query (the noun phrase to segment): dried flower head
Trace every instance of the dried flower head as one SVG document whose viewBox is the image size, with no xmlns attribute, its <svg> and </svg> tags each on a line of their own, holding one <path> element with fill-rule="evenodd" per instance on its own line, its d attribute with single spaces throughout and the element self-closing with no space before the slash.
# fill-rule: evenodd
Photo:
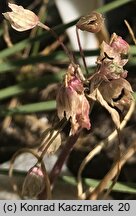
<svg viewBox="0 0 136 216">
<path fill-rule="evenodd" d="M 110 43 L 108 45 L 104 40 L 100 47 L 101 50 L 100 55 L 97 60 L 98 67 L 96 73 L 87 80 L 90 84 L 90 92 L 86 94 L 90 98 L 95 101 L 98 101 L 101 105 L 107 109 L 107 110 L 111 115 L 112 119 L 118 129 L 120 126 L 120 117 L 118 111 L 119 110 L 123 111 L 129 107 L 133 99 L 132 94 L 132 89 L 130 83 L 126 80 L 125 79 L 127 75 L 127 71 L 125 70 L 124 70 L 123 66 L 127 63 L 128 59 L 124 59 L 123 55 L 121 54 L 127 54 L 129 50 L 129 46 L 127 42 L 125 41 L 119 36 L 114 33 L 111 37 Z M 116 109 L 114 108 L 119 108 L 116 110 Z"/>
<path fill-rule="evenodd" d="M 90 129 L 90 125 L 89 112 L 90 107 L 88 102 L 84 94 L 84 89 L 83 84 L 79 77 L 78 70 L 78 68 L 79 66 L 71 64 L 70 65 L 68 68 L 68 71 L 65 77 L 64 83 L 63 83 L 58 92 L 57 97 L 57 109 L 59 118 L 62 119 L 65 115 L 67 119 L 70 119 L 71 123 L 72 133 L 76 133 L 79 127 L 84 128 Z"/>
<path fill-rule="evenodd" d="M 123 68 L 124 66 L 128 61 L 128 59 L 124 59 L 122 56 L 122 54 L 127 54 L 129 50 L 129 46 L 127 42 L 123 40 L 120 36 L 118 36 L 114 33 L 111 38 L 111 42 L 108 44 L 105 42 L 102 43 L 100 47 L 101 51 L 100 55 L 97 60 L 97 64 L 99 65 L 99 72 L 97 72 L 107 79 L 116 79 L 121 78 L 119 77 L 126 78 L 127 76 L 127 71 Z"/>
<path fill-rule="evenodd" d="M 100 31 L 103 25 L 104 21 L 104 19 L 100 13 L 93 11 L 92 13 L 85 16 L 82 16 L 79 21 L 78 21 L 76 25 L 80 30 L 84 31 L 93 32 L 91 33 L 96 33 Z"/>
<path fill-rule="evenodd" d="M 4 17 L 9 21 L 13 29 L 14 29 L 21 32 L 24 31 L 34 28 L 39 22 L 39 20 L 38 16 L 34 15 L 36 14 L 31 11 L 26 9 L 25 9 L 21 6 L 17 6 L 19 5 L 9 3 L 8 5 L 10 9 L 11 8 L 12 11 L 10 12 L 3 13 Z"/>
<path fill-rule="evenodd" d="M 128 43 L 124 40 L 123 41 L 122 37 L 117 35 L 118 34 L 113 33 L 111 37 L 110 46 L 113 47 L 113 48 L 115 52 L 119 52 L 121 54 L 127 54 L 129 51 L 130 47 Z"/>
</svg>

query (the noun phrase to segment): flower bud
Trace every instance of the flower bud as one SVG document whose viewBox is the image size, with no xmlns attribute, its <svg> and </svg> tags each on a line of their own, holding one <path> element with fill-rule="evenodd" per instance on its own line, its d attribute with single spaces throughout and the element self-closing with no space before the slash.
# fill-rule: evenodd
<svg viewBox="0 0 136 216">
<path fill-rule="evenodd" d="M 19 6 L 15 4 L 10 4 L 10 3 L 8 4 L 9 8 L 11 8 L 12 11 L 10 12 L 3 13 L 4 17 L 9 21 L 13 29 L 14 29 L 21 32 L 22 31 L 28 30 L 33 28 L 39 23 L 39 19 L 38 16 L 34 15 L 36 14 L 31 11 L 26 9 L 25 9 L 21 6 Z"/>
<path fill-rule="evenodd" d="M 23 184 L 22 191 L 22 192 L 23 197 L 35 198 L 44 188 L 45 184 L 44 179 L 44 175 L 42 170 L 41 167 L 35 166 L 31 168 L 28 172 Z"/>
</svg>

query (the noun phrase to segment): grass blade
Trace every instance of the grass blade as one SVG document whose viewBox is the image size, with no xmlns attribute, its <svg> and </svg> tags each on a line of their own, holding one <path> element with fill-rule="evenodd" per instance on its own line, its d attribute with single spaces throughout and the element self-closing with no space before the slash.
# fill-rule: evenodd
<svg viewBox="0 0 136 216">
<path fill-rule="evenodd" d="M 113 188 L 112 187 L 112 191 L 116 192 L 127 193 L 132 194 L 136 194 L 136 185 L 135 183 L 131 183 L 130 181 L 130 183 L 122 182 L 117 182 Z M 90 186 L 95 187 L 100 183 L 100 180 L 93 179 L 89 179 L 85 178 L 84 181 L 86 185 L 90 187 Z M 61 178 L 67 183 L 75 186 L 77 185 L 76 179 L 74 177 L 70 176 L 62 176 Z M 111 183 L 110 181 L 109 184 L 107 188 L 105 189 L 109 189 L 108 188 Z"/>
<path fill-rule="evenodd" d="M 16 96 L 24 93 L 30 89 L 38 87 L 44 87 L 44 88 L 49 84 L 59 82 L 62 78 L 64 73 L 62 71 L 58 74 L 55 74 L 47 75 L 43 77 L 36 79 L 32 80 L 24 81 L 16 85 L 5 88 L 0 90 L 0 100 L 2 100 L 12 96 Z"/>
<path fill-rule="evenodd" d="M 47 101 L 45 102 L 41 102 L 35 103 L 24 105 L 22 105 L 12 109 L 6 109 L 6 108 L 1 106 L 0 109 L 0 116 L 9 116 L 17 114 L 25 114 L 39 112 L 44 112 L 54 110 L 56 107 L 56 101 Z"/>
<path fill-rule="evenodd" d="M 34 65 L 39 63 L 46 62 L 50 63 L 52 62 L 54 63 L 58 61 L 66 61 L 69 59 L 62 53 L 64 52 L 56 52 L 58 53 L 54 53 L 48 56 L 44 56 L 40 55 L 36 56 L 32 56 L 28 58 L 15 60 L 16 61 L 8 61 L 4 63 L 1 63 L 0 66 L 0 73 L 11 72 L 25 65 Z"/>
</svg>

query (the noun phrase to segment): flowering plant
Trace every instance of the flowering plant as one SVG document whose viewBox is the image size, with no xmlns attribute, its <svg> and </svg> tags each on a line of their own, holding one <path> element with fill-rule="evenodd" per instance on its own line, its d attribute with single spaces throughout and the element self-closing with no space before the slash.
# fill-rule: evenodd
<svg viewBox="0 0 136 216">
<path fill-rule="evenodd" d="M 37 159 L 37 163 L 30 169 L 25 179 L 23 186 L 23 196 L 32 198 L 39 196 L 45 189 L 45 194 L 47 188 L 44 184 L 45 181 L 49 187 L 51 182 L 53 186 L 54 180 L 60 171 L 63 164 L 73 147 L 83 129 L 91 131 L 91 117 L 90 117 L 92 108 L 95 101 L 99 103 L 109 112 L 117 130 L 114 134 L 118 134 L 122 126 L 120 118 L 120 113 L 130 108 L 133 101 L 132 95 L 133 91 L 130 84 L 126 79 L 128 73 L 124 67 L 128 61 L 127 55 L 129 51 L 129 44 L 120 36 L 115 33 L 112 34 L 109 42 L 103 41 L 100 46 L 100 54 L 97 59 L 96 64 L 96 69 L 94 73 L 85 76 L 79 64 L 75 60 L 72 54 L 60 39 L 54 30 L 41 22 L 38 16 L 33 12 L 15 4 L 9 4 L 9 7 L 12 11 L 4 13 L 4 17 L 8 20 L 13 28 L 18 31 L 25 31 L 38 26 L 50 32 L 65 51 L 69 58 L 69 64 L 66 72 L 57 92 L 56 103 L 57 113 L 60 121 L 53 127 L 46 130 L 43 134 L 37 154 L 31 152 Z M 99 12 L 92 12 L 91 14 L 84 16 L 77 22 L 76 27 L 80 53 L 83 58 L 83 60 L 86 71 L 88 71 L 87 67 L 79 39 L 78 30 L 96 33 L 100 32 L 102 30 L 104 23 L 104 18 Z M 50 175 L 50 182 L 45 168 L 43 170 L 43 157 L 47 154 L 55 153 L 61 145 L 61 133 L 68 123 L 70 123 L 70 133 L 66 144 Z M 59 137 L 59 143 L 55 142 L 56 137 Z M 79 179 L 81 175 L 81 172 L 79 172 Z M 25 19 L 27 15 L 28 19 Z M 51 196 L 47 196 L 48 199 Z"/>
</svg>

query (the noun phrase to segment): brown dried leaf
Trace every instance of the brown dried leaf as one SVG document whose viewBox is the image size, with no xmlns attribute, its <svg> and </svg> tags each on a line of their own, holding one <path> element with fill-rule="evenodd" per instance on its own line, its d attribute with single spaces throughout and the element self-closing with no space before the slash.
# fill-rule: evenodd
<svg viewBox="0 0 136 216">
<path fill-rule="evenodd" d="M 97 101 L 99 101 L 101 105 L 107 109 L 107 110 L 111 115 L 112 119 L 118 129 L 120 126 L 120 118 L 118 113 L 115 109 L 110 107 L 106 101 L 104 99 L 100 91 L 97 89 L 97 94 L 96 98 L 97 96 Z"/>
</svg>

